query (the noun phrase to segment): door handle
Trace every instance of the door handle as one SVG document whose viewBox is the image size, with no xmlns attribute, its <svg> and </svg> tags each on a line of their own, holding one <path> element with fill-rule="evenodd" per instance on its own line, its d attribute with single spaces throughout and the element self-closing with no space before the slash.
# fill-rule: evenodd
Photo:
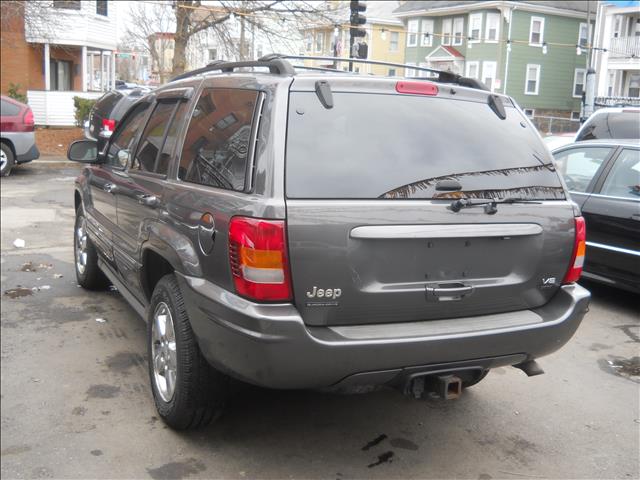
<svg viewBox="0 0 640 480">
<path fill-rule="evenodd" d="M 426 286 L 426 295 L 428 300 L 446 301 L 461 300 L 464 296 L 469 295 L 474 292 L 474 287 L 469 285 L 465 285 L 461 283 L 450 283 L 446 284 L 440 284 L 436 286 Z"/>
<path fill-rule="evenodd" d="M 108 183 L 103 186 L 103 190 L 108 193 L 114 193 L 117 188 L 118 187 L 114 184 L 112 183 Z"/>
<path fill-rule="evenodd" d="M 159 200 L 155 195 L 149 194 L 144 194 L 142 195 L 138 195 L 137 198 L 139 203 L 143 205 L 151 207 L 155 207 L 159 205 Z"/>
</svg>

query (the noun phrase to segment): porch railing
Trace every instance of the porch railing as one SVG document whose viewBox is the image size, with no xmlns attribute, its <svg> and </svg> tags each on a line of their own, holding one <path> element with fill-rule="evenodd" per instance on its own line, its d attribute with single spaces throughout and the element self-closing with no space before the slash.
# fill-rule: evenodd
<svg viewBox="0 0 640 480">
<path fill-rule="evenodd" d="M 27 90 L 28 103 L 33 112 L 36 125 L 49 126 L 75 126 L 75 111 L 73 97 L 78 96 L 83 98 L 96 99 L 103 95 L 104 92 L 52 91 L 36 90 Z"/>
<path fill-rule="evenodd" d="M 637 58 L 640 57 L 640 36 L 624 36 L 620 37 L 612 38 L 609 50 L 610 57 L 615 58 L 629 58 L 633 56 Z"/>
</svg>

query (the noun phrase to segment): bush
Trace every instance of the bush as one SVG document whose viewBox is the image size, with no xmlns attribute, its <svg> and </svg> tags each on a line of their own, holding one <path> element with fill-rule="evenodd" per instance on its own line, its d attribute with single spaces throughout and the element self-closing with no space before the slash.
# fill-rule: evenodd
<svg viewBox="0 0 640 480">
<path fill-rule="evenodd" d="M 95 104 L 96 100 L 92 99 L 88 99 L 76 96 L 74 98 L 75 116 L 76 126 L 83 127 L 84 121 L 88 119 L 90 112 L 92 108 Z"/>
<path fill-rule="evenodd" d="M 19 92 L 20 88 L 20 84 L 9 83 L 9 87 L 7 92 L 9 97 L 18 101 L 26 104 L 27 102 L 27 96 Z"/>
</svg>

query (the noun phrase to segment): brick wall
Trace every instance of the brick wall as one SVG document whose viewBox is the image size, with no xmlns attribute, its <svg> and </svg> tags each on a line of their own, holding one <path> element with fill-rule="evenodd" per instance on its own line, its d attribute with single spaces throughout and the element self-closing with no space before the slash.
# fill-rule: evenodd
<svg viewBox="0 0 640 480">
<path fill-rule="evenodd" d="M 14 2 L 0 2 L 0 15 L 2 19 L 0 31 L 0 57 L 2 74 L 0 78 L 0 90 L 2 94 L 6 94 L 11 83 L 15 84 L 20 86 L 20 93 L 26 94 L 26 89 L 44 89 L 43 65 L 42 61 L 43 49 L 42 45 L 29 45 L 25 40 L 23 14 L 16 8 L 23 8 Z"/>
</svg>

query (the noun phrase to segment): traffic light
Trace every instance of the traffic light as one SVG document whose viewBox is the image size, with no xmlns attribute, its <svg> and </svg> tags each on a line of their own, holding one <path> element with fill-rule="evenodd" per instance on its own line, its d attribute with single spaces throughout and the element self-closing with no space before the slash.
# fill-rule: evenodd
<svg viewBox="0 0 640 480">
<path fill-rule="evenodd" d="M 356 28 L 366 23 L 366 17 L 361 13 L 367 10 L 366 2 L 359 0 L 354 0 L 350 2 L 350 23 L 353 31 L 354 26 Z M 359 29 L 358 30 L 363 32 L 363 34 L 353 36 L 364 36 L 364 31 Z"/>
</svg>

